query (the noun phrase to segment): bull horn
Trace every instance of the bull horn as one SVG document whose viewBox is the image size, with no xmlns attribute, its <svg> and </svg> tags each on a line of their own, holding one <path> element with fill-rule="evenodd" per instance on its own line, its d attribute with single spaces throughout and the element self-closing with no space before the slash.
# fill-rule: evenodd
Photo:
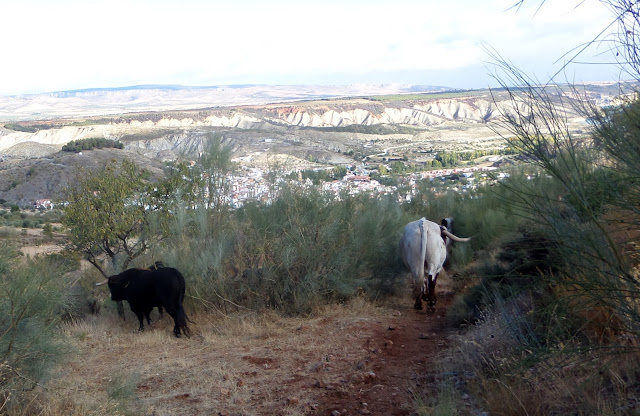
<svg viewBox="0 0 640 416">
<path fill-rule="evenodd" d="M 96 286 L 100 286 L 106 284 L 108 281 L 108 279 L 106 279 L 103 281 L 95 284 Z"/>
<path fill-rule="evenodd" d="M 466 238 L 464 238 L 458 237 L 449 232 L 445 229 L 441 229 L 442 233 L 443 234 L 448 237 L 452 240 L 458 242 L 466 242 L 472 239 L 470 238 L 472 237 Z"/>
</svg>

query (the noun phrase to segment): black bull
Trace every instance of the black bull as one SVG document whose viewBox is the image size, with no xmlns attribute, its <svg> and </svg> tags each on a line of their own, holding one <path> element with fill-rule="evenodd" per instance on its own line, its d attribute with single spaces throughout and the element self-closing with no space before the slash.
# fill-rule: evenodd
<svg viewBox="0 0 640 416">
<path fill-rule="evenodd" d="M 188 318 L 183 307 L 183 303 L 185 292 L 185 280 L 181 273 L 173 268 L 161 268 L 154 270 L 133 268 L 108 278 L 107 282 L 111 293 L 111 299 L 115 301 L 128 301 L 131 309 L 137 316 L 140 324 L 139 331 L 144 330 L 144 317 L 150 324 L 150 313 L 154 307 L 164 308 L 174 321 L 174 335 L 179 338 L 182 332 L 187 338 L 192 333 L 187 325 Z"/>
</svg>

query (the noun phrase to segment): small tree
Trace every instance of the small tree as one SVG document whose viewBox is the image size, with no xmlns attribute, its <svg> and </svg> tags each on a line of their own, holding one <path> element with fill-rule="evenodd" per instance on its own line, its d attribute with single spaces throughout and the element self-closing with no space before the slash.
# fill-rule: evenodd
<svg viewBox="0 0 640 416">
<path fill-rule="evenodd" d="M 53 228 L 51 224 L 52 223 L 47 222 L 43 227 L 43 235 L 49 240 L 53 239 Z"/>
<path fill-rule="evenodd" d="M 195 176 L 194 181 L 199 182 L 201 201 L 206 209 L 210 210 L 214 219 L 219 219 L 220 215 L 224 212 L 224 208 L 227 204 L 227 198 L 229 189 L 227 178 L 232 171 L 233 165 L 231 161 L 232 148 L 227 145 L 223 145 L 221 136 L 217 135 L 210 135 L 208 140 L 204 145 L 204 150 L 199 159 L 199 169 L 194 170 Z"/>
<path fill-rule="evenodd" d="M 28 414 L 27 407 L 37 394 L 34 388 L 47 382 L 53 368 L 64 352 L 64 340 L 58 327 L 61 317 L 61 312 L 69 304 L 59 268 L 53 267 L 48 257 L 20 259 L 17 247 L 6 240 L 0 240 L 0 325 L 0 414 Z"/>
<path fill-rule="evenodd" d="M 84 254 L 85 258 L 105 276 L 107 276 L 103 262 L 105 255 L 110 261 L 110 268 L 115 271 L 126 268 L 130 262 L 148 249 L 150 236 L 147 232 L 148 216 L 151 211 L 146 209 L 149 192 L 149 185 L 147 181 L 149 174 L 130 161 L 123 160 L 119 166 L 114 162 L 97 171 L 82 170 L 78 173 L 76 186 L 66 188 L 66 199 L 68 203 L 63 212 L 62 223 L 69 229 L 70 249 Z"/>
</svg>

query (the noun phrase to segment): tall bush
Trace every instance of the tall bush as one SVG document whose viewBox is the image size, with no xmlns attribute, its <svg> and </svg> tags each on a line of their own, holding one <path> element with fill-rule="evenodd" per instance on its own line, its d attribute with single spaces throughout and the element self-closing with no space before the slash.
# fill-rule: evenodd
<svg viewBox="0 0 640 416">
<path fill-rule="evenodd" d="M 225 223 L 213 222 L 206 209 L 184 209 L 176 211 L 174 232 L 163 247 L 154 253 L 183 270 L 188 279 L 191 303 L 195 307 L 216 308 L 221 309 L 243 307 L 258 309 L 268 307 L 288 313 L 306 313 L 321 303 L 342 301 L 362 293 L 374 297 L 393 290 L 401 262 L 398 256 L 398 242 L 405 219 L 397 202 L 392 198 L 375 199 L 365 195 L 347 198 L 336 198 L 318 190 L 284 187 L 279 197 L 270 204 L 252 203 L 231 213 Z"/>
<path fill-rule="evenodd" d="M 0 240 L 0 312 L 0 409 L 11 411 L 22 411 L 36 389 L 42 387 L 46 382 L 50 372 L 61 357 L 64 346 L 60 336 L 58 325 L 63 312 L 67 306 L 67 296 L 60 278 L 61 274 L 44 259 L 28 260 L 24 263 L 16 261 L 18 251 L 4 240 Z"/>
<path fill-rule="evenodd" d="M 490 412 L 500 414 L 625 414 L 638 410 L 627 404 L 634 400 L 635 379 L 640 371 L 637 365 L 637 340 L 640 335 L 640 282 L 638 272 L 640 224 L 639 218 L 640 163 L 638 93 L 627 94 L 624 105 L 602 109 L 590 104 L 576 87 L 569 91 L 556 85 L 541 85 L 496 55 L 497 79 L 511 99 L 510 105 L 502 107 L 504 123 L 495 130 L 524 155 L 529 166 L 536 167 L 542 174 L 534 180 L 507 180 L 502 183 L 511 210 L 526 221 L 519 238 L 504 244 L 494 264 L 484 266 L 482 296 L 494 305 L 493 311 L 486 311 L 477 333 L 492 333 L 488 347 L 475 342 L 463 367 L 476 369 L 477 381 L 470 387 L 484 402 Z M 639 18 L 637 1 L 603 1 L 614 10 L 621 29 L 618 41 L 611 42 L 624 61 L 624 70 L 640 81 L 637 47 Z M 577 112 L 593 124 L 590 137 L 572 131 L 568 122 Z"/>
<path fill-rule="evenodd" d="M 632 150 L 637 147 L 637 121 L 633 110 L 634 102 L 611 114 L 592 107 L 593 113 L 585 114 L 594 124 L 594 141 L 578 139 L 566 125 L 567 116 L 558 112 L 559 101 L 567 99 L 554 88 L 548 89 L 536 86 L 524 75 L 504 62 L 502 67 L 510 77 L 509 84 L 526 85 L 517 92 L 510 90 L 505 81 L 504 87 L 512 93 L 513 105 L 505 111 L 505 127 L 513 134 L 507 138 L 512 146 L 519 147 L 529 158 L 529 163 L 539 166 L 550 178 L 550 186 L 545 188 L 511 187 L 513 198 L 521 212 L 533 220 L 556 246 L 563 263 L 554 281 L 563 285 L 566 294 L 560 300 L 571 302 L 573 311 L 579 312 L 602 306 L 614 310 L 621 320 L 610 323 L 622 324 L 625 330 L 640 334 L 640 309 L 635 299 L 640 291 L 640 284 L 634 275 L 633 252 L 637 250 L 623 234 L 638 235 L 640 222 L 637 214 L 639 181 L 637 166 L 640 162 L 640 152 Z M 621 151 L 622 142 L 625 148 Z"/>
</svg>

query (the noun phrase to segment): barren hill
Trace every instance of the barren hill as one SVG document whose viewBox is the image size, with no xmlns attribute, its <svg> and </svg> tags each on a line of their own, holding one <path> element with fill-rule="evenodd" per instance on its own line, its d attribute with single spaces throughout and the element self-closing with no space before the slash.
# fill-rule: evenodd
<svg viewBox="0 0 640 416">
<path fill-rule="evenodd" d="M 195 158 L 202 150 L 204 141 L 213 133 L 219 134 L 234 149 L 234 156 L 264 164 L 271 158 L 289 158 L 293 163 L 360 164 L 365 157 L 382 160 L 400 157 L 412 162 L 423 163 L 435 152 L 504 148 L 504 139 L 487 127 L 513 108 L 509 97 L 500 91 L 414 92 L 430 89 L 407 86 L 363 86 L 311 88 L 246 86 L 234 88 L 161 88 L 157 87 L 107 90 L 93 90 L 48 94 L 36 97 L 0 97 L 0 119 L 14 120 L 0 125 L 0 193 L 0 197 L 27 207 L 35 199 L 51 197 L 58 189 L 59 180 L 79 158 L 57 154 L 63 145 L 73 140 L 92 138 L 116 139 L 124 143 L 125 151 L 107 150 L 86 153 L 83 158 L 129 157 L 137 159 L 140 164 L 154 166 L 159 162 L 180 157 Z M 565 103 L 573 99 L 569 93 L 559 92 L 559 105 L 564 105 L 571 129 L 579 135 L 587 129 L 584 118 Z M 601 104 L 612 101 L 616 88 L 599 85 L 585 91 L 590 98 Z M 384 95 L 354 96 L 359 93 L 372 92 Z M 25 174 L 35 172 L 48 172 L 42 175 Z"/>
</svg>

